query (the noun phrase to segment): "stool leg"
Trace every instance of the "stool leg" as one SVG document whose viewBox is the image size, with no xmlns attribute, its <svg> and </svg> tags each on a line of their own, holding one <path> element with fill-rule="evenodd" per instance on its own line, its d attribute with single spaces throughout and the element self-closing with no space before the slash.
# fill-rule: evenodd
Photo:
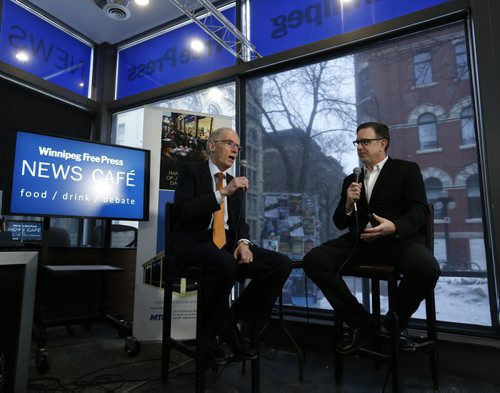
<svg viewBox="0 0 500 393">
<path fill-rule="evenodd" d="M 164 295 L 163 325 L 162 334 L 162 349 L 161 372 L 161 379 L 163 384 L 167 383 L 169 374 L 170 360 L 170 354 L 171 346 L 170 348 L 171 326 L 172 300 L 172 283 L 169 279 L 165 282 Z"/>
<path fill-rule="evenodd" d="M 260 391 L 260 360 L 258 356 L 256 359 L 251 360 L 251 389 L 252 393 L 259 393 Z"/>
<path fill-rule="evenodd" d="M 343 321 L 341 317 L 335 312 L 334 331 L 334 370 L 335 382 L 338 386 L 342 386 L 343 380 L 343 355 L 336 351 L 337 345 L 341 342 L 343 333 Z"/>
<path fill-rule="evenodd" d="M 196 332 L 195 379 L 195 393 L 203 393 L 205 390 L 205 356 L 207 345 L 207 341 L 205 331 L 202 326 L 203 316 L 203 307 L 202 307 L 204 295 L 204 286 L 203 279 L 200 279 L 197 287 L 197 299 Z"/>
<path fill-rule="evenodd" d="M 438 338 L 437 337 L 437 327 L 435 305 L 435 299 L 433 291 L 425 298 L 426 312 L 427 332 L 427 336 L 428 340 L 432 341 L 433 343 L 428 353 L 430 365 L 433 384 L 433 388 L 437 390 L 439 386 L 438 366 L 437 345 Z"/>
<path fill-rule="evenodd" d="M 381 312 L 380 305 L 380 281 L 377 279 L 372 279 L 371 281 L 372 289 L 371 287 L 372 297 L 372 314 L 375 320 L 379 323 L 380 323 L 380 316 Z"/>
<path fill-rule="evenodd" d="M 379 338 L 381 321 L 380 295 L 380 280 L 373 278 L 371 281 L 371 290 L 372 298 L 371 302 L 372 306 L 372 315 L 376 323 L 377 327 L 377 331 L 374 337 L 373 341 L 373 345 L 376 351 L 379 352 L 381 351 L 381 343 Z M 376 366 L 380 369 L 380 363 L 377 359 Z"/>
<path fill-rule="evenodd" d="M 304 356 L 301 348 L 291 333 L 289 328 L 284 319 L 283 306 L 283 297 L 281 292 L 278 299 L 279 301 L 278 306 L 278 310 L 280 326 L 290 341 L 297 355 L 298 364 L 299 370 L 299 380 L 303 382 L 303 368 Z"/>
<path fill-rule="evenodd" d="M 390 337 L 391 354 L 390 367 L 392 374 L 392 378 L 393 392 L 396 393 L 400 392 L 399 358 L 399 349 L 400 329 L 399 318 L 396 312 L 396 302 L 397 280 L 388 280 L 389 314 L 391 318 L 392 325 L 390 334 L 391 338 Z"/>
</svg>

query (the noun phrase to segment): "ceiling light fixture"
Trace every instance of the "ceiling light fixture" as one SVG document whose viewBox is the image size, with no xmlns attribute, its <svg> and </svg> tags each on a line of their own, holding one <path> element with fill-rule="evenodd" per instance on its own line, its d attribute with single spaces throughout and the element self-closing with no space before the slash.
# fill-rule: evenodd
<svg viewBox="0 0 500 393">
<path fill-rule="evenodd" d="M 97 6 L 102 9 L 107 16 L 113 19 L 118 20 L 125 20 L 129 18 L 131 14 L 129 9 L 127 8 L 128 6 L 129 0 L 94 0 Z"/>
<path fill-rule="evenodd" d="M 29 58 L 28 54 L 24 51 L 18 51 L 15 56 L 17 60 L 22 61 L 20 62 L 25 62 L 29 60 Z"/>
<path fill-rule="evenodd" d="M 196 52 L 199 53 L 203 51 L 205 47 L 204 42 L 199 39 L 192 39 L 190 45 L 191 49 Z"/>
<path fill-rule="evenodd" d="M 135 0 L 135 3 L 140 6 L 147 6 L 149 4 L 149 0 Z"/>
</svg>

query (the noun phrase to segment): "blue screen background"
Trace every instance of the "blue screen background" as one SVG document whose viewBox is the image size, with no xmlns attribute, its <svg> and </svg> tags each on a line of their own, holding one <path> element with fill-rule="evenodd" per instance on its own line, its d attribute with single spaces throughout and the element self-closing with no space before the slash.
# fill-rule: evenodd
<svg viewBox="0 0 500 393">
<path fill-rule="evenodd" d="M 344 3 L 339 0 L 251 0 L 250 5 L 250 12 L 251 40 L 255 45 L 259 53 L 264 56 L 276 53 L 344 33 L 402 16 L 443 3 L 449 0 L 354 0 Z"/>
<path fill-rule="evenodd" d="M 73 37 L 21 7 L 8 0 L 4 0 L 3 5 L 3 11 L 0 32 L 0 60 L 6 63 L 70 90 L 88 98 L 92 55 L 92 47 Z M 20 51 L 25 51 L 29 56 L 29 60 L 24 62 L 16 59 L 16 54 Z"/>
<path fill-rule="evenodd" d="M 13 174 L 11 202 L 11 214 L 17 214 L 80 217 L 94 217 L 138 220 L 143 219 L 149 200 L 145 200 L 146 187 L 149 187 L 149 168 L 145 167 L 149 160 L 148 151 L 43 135 L 21 131 L 17 133 Z M 53 157 L 41 154 L 42 149 L 66 153 L 68 158 Z M 94 157 L 102 162 L 92 162 L 89 157 Z M 116 160 L 114 165 L 110 160 Z M 127 173 L 131 176 L 127 180 Z"/>
<path fill-rule="evenodd" d="M 186 25 L 125 49 L 120 50 L 118 63 L 117 78 L 117 90 L 116 97 L 120 98 L 156 88 L 182 80 L 230 66 L 236 63 L 235 57 L 210 37 L 199 27 L 193 23 Z M 190 48 L 191 40 L 196 38 L 204 42 L 206 49 L 200 54 L 194 53 Z M 222 12 L 225 17 L 235 24 L 236 12 L 235 6 Z"/>
</svg>

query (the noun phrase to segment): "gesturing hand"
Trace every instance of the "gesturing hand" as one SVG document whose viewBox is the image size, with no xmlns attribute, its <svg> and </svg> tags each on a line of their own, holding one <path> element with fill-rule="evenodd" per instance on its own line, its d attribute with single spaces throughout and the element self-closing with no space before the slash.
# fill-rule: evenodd
<svg viewBox="0 0 500 393">
<path fill-rule="evenodd" d="M 375 214 L 372 214 L 373 218 L 380 224 L 376 226 L 371 228 L 366 228 L 362 234 L 361 233 L 360 239 L 367 241 L 370 241 L 382 238 L 383 237 L 391 235 L 396 232 L 395 224 L 391 221 Z"/>
<path fill-rule="evenodd" d="M 249 182 L 247 178 L 242 176 L 241 177 L 237 177 L 233 178 L 223 189 L 220 190 L 222 196 L 227 196 L 231 195 L 239 189 L 241 188 L 245 191 L 247 190 L 249 186 Z"/>
</svg>

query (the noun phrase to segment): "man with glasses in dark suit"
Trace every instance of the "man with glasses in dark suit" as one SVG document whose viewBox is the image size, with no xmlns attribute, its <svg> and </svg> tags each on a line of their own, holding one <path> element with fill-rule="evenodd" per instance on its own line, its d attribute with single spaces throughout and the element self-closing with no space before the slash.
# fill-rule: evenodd
<svg viewBox="0 0 500 393">
<path fill-rule="evenodd" d="M 334 224 L 341 230 L 348 229 L 348 232 L 311 250 L 303 259 L 304 270 L 321 290 L 336 312 L 341 314 L 350 327 L 350 332 L 338 346 L 339 353 L 350 353 L 357 350 L 365 338 L 371 335 L 376 329 L 375 321 L 350 291 L 340 275 L 341 269 L 347 264 L 358 264 L 377 259 L 394 266 L 402 276 L 398 291 L 399 302 L 396 307 L 402 332 L 406 329 L 411 317 L 427 294 L 433 290 L 440 274 L 439 264 L 425 245 L 424 226 L 428 209 L 425 188 L 419 167 L 416 163 L 392 158 L 387 155 L 390 139 L 389 129 L 385 124 L 370 122 L 359 125 L 354 143 L 357 148 L 358 157 L 365 167 L 358 174 L 352 173 L 344 179 L 339 203 L 333 215 Z"/>
<path fill-rule="evenodd" d="M 221 366 L 231 354 L 228 346 L 236 356 L 245 359 L 254 359 L 257 351 L 240 335 L 245 332 L 256 332 L 263 328 L 291 270 L 291 261 L 284 255 L 255 246 L 250 240 L 249 227 L 244 218 L 243 205 L 245 193 L 249 186 L 248 179 L 243 176 L 233 177 L 229 172 L 241 149 L 240 140 L 235 131 L 229 128 L 220 128 L 211 133 L 206 144 L 209 160 L 201 163 L 185 163 L 179 170 L 174 200 L 175 227 L 173 227 L 171 269 L 175 273 L 187 266 L 197 266 L 202 268 L 207 276 L 204 307 L 206 319 L 203 323 L 211 342 L 209 350 L 210 360 Z M 229 294 L 236 282 L 243 282 L 247 279 L 251 279 L 231 307 L 229 313 Z"/>
</svg>

